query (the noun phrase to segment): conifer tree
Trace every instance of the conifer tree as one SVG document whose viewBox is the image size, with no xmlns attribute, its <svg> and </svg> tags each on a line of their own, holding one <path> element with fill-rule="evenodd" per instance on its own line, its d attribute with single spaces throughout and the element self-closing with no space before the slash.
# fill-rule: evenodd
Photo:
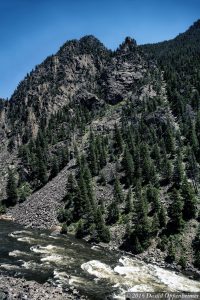
<svg viewBox="0 0 200 300">
<path fill-rule="evenodd" d="M 175 254 L 175 250 L 173 242 L 171 241 L 168 247 L 168 254 L 166 258 L 166 260 L 168 263 L 172 263 L 175 259 L 176 258 Z"/>
<path fill-rule="evenodd" d="M 40 181 L 43 185 L 47 183 L 48 179 L 47 170 L 45 163 L 41 160 L 39 161 L 38 162 L 38 177 Z"/>
<path fill-rule="evenodd" d="M 147 201 L 152 203 L 153 204 L 153 208 L 155 212 L 159 212 L 160 208 L 159 192 L 157 188 L 153 187 L 151 183 L 147 189 L 147 194 L 146 192 L 147 197 Z"/>
<path fill-rule="evenodd" d="M 184 176 L 184 172 L 182 160 L 182 156 L 179 154 L 178 153 L 175 163 L 173 175 L 173 179 L 175 183 L 175 185 L 179 187 L 181 184 L 183 180 Z"/>
<path fill-rule="evenodd" d="M 90 203 L 95 214 L 96 208 L 96 201 L 93 189 L 93 185 L 92 178 L 90 171 L 87 165 L 88 164 L 86 164 L 83 171 L 85 183 L 86 183 L 87 193 Z"/>
<path fill-rule="evenodd" d="M 91 131 L 90 135 L 89 148 L 89 153 L 88 157 L 90 168 L 91 171 L 93 175 L 97 175 L 98 173 L 98 165 L 97 154 L 97 150 L 96 148 L 94 135 Z"/>
<path fill-rule="evenodd" d="M 172 164 L 170 160 L 165 156 L 163 160 L 162 169 L 162 173 L 167 184 L 169 184 L 171 182 L 173 174 Z"/>
<path fill-rule="evenodd" d="M 126 146 L 125 150 L 123 162 L 124 167 L 126 175 L 126 180 L 129 185 L 132 184 L 133 184 L 134 174 L 134 164 L 133 159 L 127 147 Z"/>
<path fill-rule="evenodd" d="M 129 190 L 127 194 L 125 204 L 126 202 L 125 207 L 125 213 L 128 214 L 132 212 L 133 210 L 133 200 L 131 188 L 129 188 Z"/>
<path fill-rule="evenodd" d="M 171 222 L 173 230 L 178 231 L 178 232 L 181 231 L 184 225 L 183 218 L 183 213 L 182 215 L 183 207 L 183 202 L 181 198 L 180 194 L 178 190 L 174 189 L 171 196 L 172 200 L 172 202 L 170 206 L 170 212 Z"/>
<path fill-rule="evenodd" d="M 96 222 L 96 227 L 98 235 L 100 241 L 107 243 L 110 241 L 110 233 L 108 228 L 105 224 L 101 211 L 101 210 L 99 207 L 97 210 L 95 224 Z"/>
<path fill-rule="evenodd" d="M 84 237 L 85 236 L 84 223 L 83 219 L 80 219 L 78 223 L 78 225 L 76 229 L 76 235 L 75 233 L 76 238 L 78 238 L 79 239 Z"/>
<path fill-rule="evenodd" d="M 159 215 L 158 213 L 160 226 L 162 228 L 166 226 L 167 222 L 166 215 L 166 211 L 163 205 L 162 204 L 160 208 Z"/>
<path fill-rule="evenodd" d="M 116 203 L 115 198 L 111 203 L 108 208 L 108 216 L 107 220 L 108 224 L 112 224 L 116 223 L 119 219 L 119 216 L 120 214 L 117 202 Z"/>
<path fill-rule="evenodd" d="M 132 239 L 133 247 L 133 251 L 135 254 L 139 254 L 139 253 L 143 252 L 143 247 L 142 247 L 140 242 L 137 236 L 138 235 L 134 235 L 134 237 Z"/>
<path fill-rule="evenodd" d="M 7 202 L 8 206 L 12 206 L 16 204 L 17 202 L 18 197 L 17 194 L 17 186 L 15 176 L 13 171 L 9 169 L 8 174 L 8 178 L 6 190 L 7 194 Z"/>
<path fill-rule="evenodd" d="M 160 227 L 160 223 L 159 218 L 156 212 L 153 217 L 151 229 L 152 234 L 155 235 L 158 233 Z"/>
<path fill-rule="evenodd" d="M 188 168 L 187 172 L 189 177 L 192 179 L 193 184 L 195 191 L 199 190 L 197 188 L 199 180 L 199 169 L 197 161 L 193 151 L 192 150 L 190 146 L 188 146 L 187 150 L 188 164 Z"/>
<path fill-rule="evenodd" d="M 114 138 L 115 138 L 116 147 L 121 153 L 123 150 L 123 139 L 120 131 L 117 125 L 118 124 L 115 124 Z"/>
<path fill-rule="evenodd" d="M 59 172 L 59 166 L 58 161 L 56 156 L 54 156 L 52 164 L 51 176 L 52 178 L 56 176 Z"/>
<path fill-rule="evenodd" d="M 192 219 L 190 218 L 195 218 L 196 214 L 197 207 L 197 203 L 194 191 L 191 185 L 188 181 L 186 177 L 185 176 L 181 187 L 181 193 L 184 201 L 183 212 L 184 219 L 187 220 Z"/>
<path fill-rule="evenodd" d="M 123 203 L 124 199 L 124 197 L 121 185 L 118 178 L 116 177 L 114 185 L 114 198 L 116 202 L 117 203 L 121 203 L 119 204 Z"/>
<path fill-rule="evenodd" d="M 166 135 L 165 139 L 166 151 L 169 153 L 173 154 L 175 151 L 175 140 L 172 132 L 171 127 L 169 123 L 169 122 L 168 120 L 168 124 L 167 126 L 165 135 Z"/>
</svg>

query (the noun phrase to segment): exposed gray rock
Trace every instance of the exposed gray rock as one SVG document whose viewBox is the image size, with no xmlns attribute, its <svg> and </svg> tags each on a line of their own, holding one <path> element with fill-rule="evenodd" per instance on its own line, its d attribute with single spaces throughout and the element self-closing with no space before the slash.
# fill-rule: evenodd
<svg viewBox="0 0 200 300">
<path fill-rule="evenodd" d="M 0 300 L 12 300 L 16 299 L 23 300 L 27 299 L 28 300 L 48 300 L 46 299 L 53 300 L 69 300 L 86 299 L 85 297 L 80 295 L 79 292 L 72 287 L 68 288 L 68 291 L 65 291 L 62 287 L 52 286 L 50 283 L 40 284 L 34 281 L 26 281 L 25 279 L 6 276 L 0 275 Z"/>
<path fill-rule="evenodd" d="M 59 224 L 57 219 L 57 215 L 58 211 L 63 205 L 62 200 L 66 193 L 66 187 L 68 176 L 73 171 L 71 168 L 74 164 L 74 160 L 71 160 L 67 166 L 54 178 L 50 181 L 42 188 L 38 191 L 33 194 L 24 202 L 15 206 L 15 207 L 9 209 L 7 214 L 12 216 L 16 222 L 25 225 L 29 227 L 44 228 L 51 228 Z"/>
</svg>

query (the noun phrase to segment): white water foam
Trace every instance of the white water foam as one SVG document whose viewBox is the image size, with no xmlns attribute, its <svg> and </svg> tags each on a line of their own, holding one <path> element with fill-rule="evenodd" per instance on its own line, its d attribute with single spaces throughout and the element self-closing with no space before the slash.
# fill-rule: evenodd
<svg viewBox="0 0 200 300">
<path fill-rule="evenodd" d="M 124 256 L 119 259 L 120 264 L 115 267 L 114 270 L 109 266 L 99 261 L 95 260 L 90 261 L 81 265 L 81 268 L 85 271 L 94 276 L 101 279 L 104 278 L 108 280 L 113 284 L 113 287 L 119 287 L 119 294 L 114 296 L 114 298 L 119 299 L 123 299 L 126 291 L 140 292 L 144 292 L 148 291 L 150 292 L 163 290 L 164 291 L 177 291 L 196 292 L 200 292 L 200 282 L 195 281 L 180 275 L 175 274 L 175 272 L 166 270 L 154 265 L 145 263 L 136 259 Z"/>
<path fill-rule="evenodd" d="M 41 259 L 42 262 L 50 262 L 62 264 L 63 262 L 63 256 L 56 254 L 51 254 L 53 255 L 46 256 L 42 258 Z"/>
<path fill-rule="evenodd" d="M 171 271 L 160 268 L 161 267 L 154 266 L 155 274 L 155 276 L 157 276 L 159 280 L 170 288 L 170 290 L 175 291 L 195 292 L 200 292 L 200 282 L 193 280 L 190 279 L 182 275 L 178 275 Z"/>
<path fill-rule="evenodd" d="M 63 248 L 51 245 L 44 246 L 36 245 L 38 246 L 33 246 L 29 249 L 32 251 L 36 253 L 41 253 L 43 254 L 48 253 L 52 253 L 56 251 L 57 250 L 63 250 Z"/>
<path fill-rule="evenodd" d="M 29 237 L 21 237 L 16 239 L 21 242 L 25 242 L 29 244 L 37 243 L 37 240 L 33 238 Z"/>
<path fill-rule="evenodd" d="M 21 256 L 25 257 L 23 256 L 30 256 L 30 254 L 19 250 L 16 250 L 9 252 L 9 256 L 16 257 Z"/>
<path fill-rule="evenodd" d="M 27 261 L 29 262 L 23 262 L 22 267 L 26 268 L 24 269 L 29 269 L 33 270 L 34 269 L 38 269 L 38 267 L 41 271 L 41 265 L 36 263 L 37 262 L 31 261 Z"/>
<path fill-rule="evenodd" d="M 6 270 L 17 270 L 21 268 L 22 267 L 20 267 L 16 265 L 4 264 L 0 264 L 0 268 L 2 268 Z"/>
<path fill-rule="evenodd" d="M 93 250 L 98 251 L 102 250 L 97 246 L 95 245 L 90 248 Z"/>
<path fill-rule="evenodd" d="M 31 236 L 32 232 L 30 231 L 20 230 L 22 231 L 15 231 L 7 235 L 14 238 L 21 237 L 19 236 L 26 234 L 24 235 L 30 234 Z"/>
<path fill-rule="evenodd" d="M 114 271 L 107 265 L 97 260 L 93 260 L 82 264 L 81 267 L 82 269 L 90 274 L 95 276 L 99 278 L 110 278 L 114 275 Z"/>
</svg>

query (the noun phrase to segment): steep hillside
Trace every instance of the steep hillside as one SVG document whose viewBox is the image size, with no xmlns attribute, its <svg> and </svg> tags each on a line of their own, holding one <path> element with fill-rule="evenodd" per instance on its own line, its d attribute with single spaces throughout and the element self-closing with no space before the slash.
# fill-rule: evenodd
<svg viewBox="0 0 200 300">
<path fill-rule="evenodd" d="M 79 40 L 69 41 L 53 56 L 44 61 L 21 82 L 2 112 L 2 129 L 4 142 L 1 153 L 3 160 L 0 166 L 2 177 L 1 183 L 3 203 L 8 207 L 8 211 L 19 223 L 40 228 L 50 227 L 61 223 L 63 232 L 72 231 L 79 239 L 84 237 L 93 242 L 104 242 L 138 254 L 143 253 L 151 255 L 155 252 L 157 261 L 175 262 L 183 268 L 190 268 L 191 264 L 200 265 L 198 245 L 200 238 L 198 231 L 199 218 L 198 214 L 199 164 L 199 142 L 198 127 L 200 123 L 200 116 L 188 99 L 185 110 L 178 113 L 173 104 L 174 98 L 170 91 L 172 82 L 178 89 L 179 85 L 175 80 L 168 80 L 167 70 L 155 62 L 156 46 L 138 47 L 133 39 L 127 37 L 115 52 L 109 51 L 94 36 L 87 36 Z M 176 67 L 176 74 L 185 77 Z M 177 36 L 177 43 L 181 44 L 182 38 Z M 183 42 L 183 49 L 188 48 Z M 197 88 L 192 87 L 195 93 Z"/>
</svg>

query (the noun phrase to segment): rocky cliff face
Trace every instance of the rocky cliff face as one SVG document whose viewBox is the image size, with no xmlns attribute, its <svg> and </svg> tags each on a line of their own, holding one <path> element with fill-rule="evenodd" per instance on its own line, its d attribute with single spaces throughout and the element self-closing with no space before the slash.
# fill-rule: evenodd
<svg viewBox="0 0 200 300">
<path fill-rule="evenodd" d="M 55 55 L 48 58 L 25 78 L 19 85 L 10 100 L 7 114 L 11 124 L 11 128 L 15 128 L 14 131 L 22 136 L 27 129 L 31 135 L 36 136 L 42 118 L 47 122 L 51 114 L 55 113 L 68 103 L 73 102 L 75 106 L 81 103 L 90 108 L 101 106 L 106 103 L 110 103 L 114 104 L 132 95 L 137 88 L 137 82 L 141 80 L 147 71 L 148 67 L 142 56 L 137 49 L 136 43 L 128 37 L 115 53 L 108 50 L 93 36 L 87 36 L 79 40 L 68 41 Z"/>
<path fill-rule="evenodd" d="M 125 99 L 131 99 L 138 89 L 141 84 L 142 80 L 148 72 L 148 64 L 143 58 L 143 56 L 137 48 L 136 42 L 130 38 L 126 39 L 115 52 L 108 50 L 104 46 L 99 40 L 92 36 L 86 36 L 78 40 L 74 40 L 66 42 L 55 55 L 49 57 L 40 65 L 28 74 L 24 80 L 20 83 L 9 101 L 1 101 L 0 124 L 0 134 L 2 145 L 2 150 L 1 152 L 3 156 L 1 165 L 2 197 L 5 198 L 5 187 L 7 175 L 7 166 L 12 166 L 13 160 L 16 161 L 16 152 L 19 146 L 26 142 L 32 137 L 36 137 L 41 124 L 47 126 L 51 116 L 61 111 L 62 108 L 70 104 L 72 108 L 71 111 L 72 115 L 75 108 L 80 105 L 87 107 L 90 111 L 94 111 L 100 107 L 104 107 L 106 103 L 113 105 Z"/>
</svg>

